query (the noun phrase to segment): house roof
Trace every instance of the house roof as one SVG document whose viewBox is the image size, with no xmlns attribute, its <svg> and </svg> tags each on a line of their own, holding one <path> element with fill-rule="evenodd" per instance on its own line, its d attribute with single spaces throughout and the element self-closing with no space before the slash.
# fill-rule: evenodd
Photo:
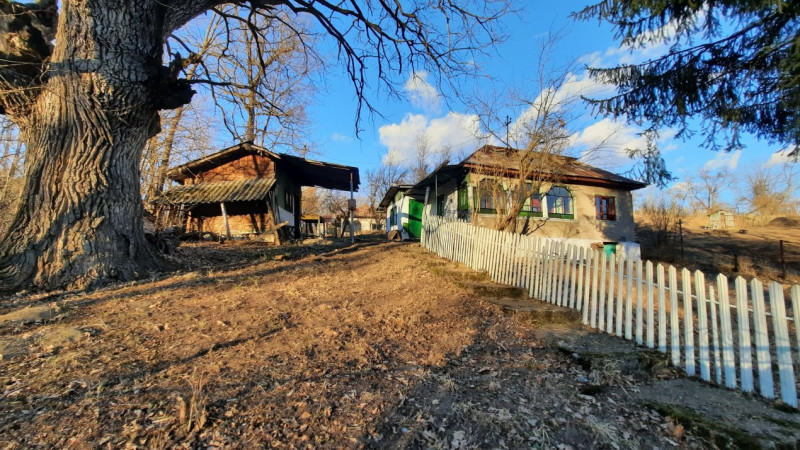
<svg viewBox="0 0 800 450">
<path fill-rule="evenodd" d="M 284 165 L 294 179 L 302 186 L 316 186 L 328 189 L 345 190 L 350 190 L 350 178 L 352 174 L 354 192 L 358 190 L 360 179 L 357 167 L 336 164 L 302 158 L 297 156 L 273 152 L 249 142 L 243 142 L 210 155 L 170 169 L 166 174 L 170 179 L 181 182 L 198 174 L 228 163 L 249 155 L 260 155 L 268 157 L 280 164 Z"/>
<path fill-rule="evenodd" d="M 266 200 L 269 191 L 275 183 L 275 178 L 259 178 L 253 179 L 193 184 L 173 187 L 154 200 L 154 203 L 171 204 L 187 204 L 194 205 L 199 204 L 247 201 Z"/>
<path fill-rule="evenodd" d="M 397 193 L 402 191 L 404 192 L 413 187 L 413 185 L 407 184 L 395 184 L 391 185 L 376 209 L 380 211 L 385 211 L 387 207 L 391 204 L 395 197 Z"/>
<path fill-rule="evenodd" d="M 521 159 L 528 156 L 535 166 L 537 157 L 545 158 L 548 166 L 537 169 L 539 173 L 546 176 L 550 174 L 559 181 L 570 184 L 602 186 L 630 190 L 634 190 L 646 187 L 646 183 L 630 179 L 614 173 L 583 163 L 576 158 L 559 155 L 552 155 L 540 152 L 524 152 L 518 149 L 510 149 L 503 147 L 484 145 L 459 164 L 471 170 L 498 170 L 508 173 L 518 173 Z"/>
</svg>

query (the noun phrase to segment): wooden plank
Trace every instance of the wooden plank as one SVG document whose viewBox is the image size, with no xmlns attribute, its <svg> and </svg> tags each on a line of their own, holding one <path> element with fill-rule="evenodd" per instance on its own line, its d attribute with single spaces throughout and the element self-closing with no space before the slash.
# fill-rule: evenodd
<svg viewBox="0 0 800 450">
<path fill-rule="evenodd" d="M 754 388 L 752 361 L 752 352 L 750 336 L 749 315 L 749 304 L 747 294 L 747 282 L 740 276 L 734 280 L 735 291 L 737 306 L 737 317 L 739 340 L 739 362 L 741 385 L 741 389 L 745 392 L 753 392 Z"/>
<path fill-rule="evenodd" d="M 767 398 L 775 398 L 774 388 L 772 369 L 772 357 L 770 353 L 770 347 L 767 322 L 767 316 L 764 299 L 764 292 L 762 283 L 758 279 L 753 279 L 750 283 L 753 302 L 753 319 L 754 337 L 756 352 L 756 360 L 759 383 L 759 391 L 761 395 Z"/>
<path fill-rule="evenodd" d="M 622 257 L 618 257 L 617 260 L 618 267 L 617 268 L 617 294 L 615 318 L 615 335 L 621 337 L 623 334 L 623 325 L 624 319 L 623 310 L 624 302 L 623 283 L 624 261 Z"/>
<path fill-rule="evenodd" d="M 225 203 L 221 201 L 220 206 L 221 212 L 226 231 L 226 235 L 227 239 L 231 239 L 232 237 L 227 213 Z"/>
<path fill-rule="evenodd" d="M 583 252 L 585 258 L 583 263 L 584 277 L 584 281 L 582 285 L 583 289 L 582 305 L 583 321 L 583 325 L 589 325 L 591 289 L 591 277 L 592 251 L 586 248 Z"/>
<path fill-rule="evenodd" d="M 707 304 L 705 292 L 705 281 L 704 274 L 698 270 L 695 273 L 695 292 L 697 296 L 698 329 L 699 349 L 699 355 L 700 377 L 706 381 L 711 381 L 710 370 L 710 360 L 709 337 L 707 310 Z"/>
<path fill-rule="evenodd" d="M 716 379 L 717 384 L 722 384 L 723 377 L 722 375 L 723 371 L 721 361 L 721 350 L 718 325 L 718 305 L 715 298 L 715 291 L 713 286 L 709 286 L 709 303 L 712 327 L 712 337 L 714 352 L 714 363 Z"/>
<path fill-rule="evenodd" d="M 781 388 L 781 399 L 787 404 L 793 407 L 798 407 L 796 388 L 791 352 L 791 345 L 789 335 L 785 308 L 783 286 L 777 282 L 771 282 L 769 288 L 770 304 L 773 321 L 773 330 L 779 370 L 779 376 Z"/>
<path fill-rule="evenodd" d="M 635 261 L 635 266 L 637 282 L 637 301 L 636 318 L 635 329 L 636 343 L 642 345 L 644 341 L 643 337 L 644 319 L 643 311 L 646 298 L 644 290 L 643 269 L 643 264 L 642 260 Z"/>
<path fill-rule="evenodd" d="M 598 286 L 600 267 L 600 254 L 596 250 L 592 250 L 592 256 L 593 264 L 591 268 L 592 276 L 592 286 L 590 310 L 590 327 L 597 328 L 598 297 Z"/>
<path fill-rule="evenodd" d="M 670 339 L 671 343 L 670 347 L 672 364 L 676 367 L 680 367 L 681 359 L 680 336 L 680 321 L 678 301 L 677 271 L 675 267 L 670 265 L 668 269 L 670 301 Z"/>
<path fill-rule="evenodd" d="M 608 278 L 608 289 L 606 319 L 606 330 L 609 334 L 613 334 L 614 330 L 614 316 L 616 296 L 616 254 L 610 254 L 608 260 L 609 269 Z"/>
<path fill-rule="evenodd" d="M 632 312 L 633 304 L 633 262 L 629 259 L 625 261 L 626 275 L 627 282 L 626 285 L 626 294 L 625 317 L 625 338 L 629 340 L 633 339 L 633 310 Z"/>
<path fill-rule="evenodd" d="M 731 320 L 730 305 L 728 292 L 729 286 L 727 278 L 721 274 L 717 278 L 717 287 L 719 295 L 721 344 L 725 383 L 726 388 L 734 388 L 737 386 L 734 353 L 734 343 Z"/>
<path fill-rule="evenodd" d="M 606 298 L 606 289 L 607 269 L 608 259 L 603 251 L 597 252 L 600 265 L 600 277 L 598 309 L 598 329 L 605 331 L 605 320 Z"/>
<path fill-rule="evenodd" d="M 646 337 L 647 339 L 646 344 L 648 348 L 655 348 L 654 336 L 655 332 L 654 307 L 654 298 L 653 275 L 653 263 L 647 260 L 646 267 L 646 278 L 647 300 L 647 330 Z"/>
<path fill-rule="evenodd" d="M 571 281 L 571 286 L 569 298 L 569 307 L 575 309 L 580 309 L 577 290 L 578 286 L 580 283 L 580 275 L 578 274 L 579 256 L 580 249 L 576 244 L 572 248 L 571 266 L 572 270 Z"/>
<path fill-rule="evenodd" d="M 666 287 L 664 275 L 664 266 L 658 263 L 657 268 L 658 300 L 658 313 L 659 317 L 658 322 L 658 345 L 660 351 L 666 353 L 667 351 L 667 346 L 666 342 L 667 338 L 667 328 L 666 303 L 665 299 Z"/>
<path fill-rule="evenodd" d="M 575 296 L 576 301 L 575 308 L 580 311 L 583 311 L 583 303 L 584 282 L 583 284 L 585 262 L 584 247 L 578 247 L 577 250 L 576 262 L 578 271 L 576 281 L 577 288 Z"/>
<path fill-rule="evenodd" d="M 563 256 L 565 246 L 565 242 L 558 242 L 555 261 L 555 268 L 554 279 L 555 287 L 554 304 L 561 306 L 561 298 L 563 287 L 563 281 L 564 277 L 563 272 L 564 271 Z"/>
<path fill-rule="evenodd" d="M 684 334 L 685 349 L 684 356 L 686 371 L 689 376 L 694 376 L 696 372 L 695 363 L 694 328 L 694 316 L 693 309 L 691 273 L 688 269 L 684 268 L 681 273 L 683 300 Z"/>
</svg>

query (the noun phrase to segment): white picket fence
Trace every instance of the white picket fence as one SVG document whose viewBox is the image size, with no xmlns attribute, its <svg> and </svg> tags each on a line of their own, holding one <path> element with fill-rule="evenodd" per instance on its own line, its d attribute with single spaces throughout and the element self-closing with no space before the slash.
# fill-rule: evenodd
<svg viewBox="0 0 800 450">
<path fill-rule="evenodd" d="M 422 245 L 442 257 L 465 264 L 474 270 L 487 272 L 493 281 L 526 289 L 530 297 L 582 311 L 583 324 L 670 354 L 673 366 L 685 368 L 687 374 L 704 380 L 747 392 L 756 392 L 767 398 L 775 398 L 777 383 L 781 400 L 796 408 L 798 404 L 795 373 L 800 373 L 800 326 L 800 286 L 794 285 L 788 289 L 791 305 L 791 317 L 787 316 L 784 285 L 772 281 L 767 288 L 757 279 L 747 281 L 739 276 L 731 283 L 722 273 L 708 283 L 704 273 L 640 260 L 634 261 L 605 256 L 605 252 L 537 236 L 526 236 L 479 227 L 466 222 L 426 215 L 423 220 Z M 789 337 L 792 328 L 795 339 Z"/>
</svg>

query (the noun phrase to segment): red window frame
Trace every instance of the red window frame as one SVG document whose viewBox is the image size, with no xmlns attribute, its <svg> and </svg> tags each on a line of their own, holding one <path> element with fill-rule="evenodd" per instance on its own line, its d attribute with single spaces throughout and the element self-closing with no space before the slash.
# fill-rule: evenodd
<svg viewBox="0 0 800 450">
<path fill-rule="evenodd" d="M 596 215 L 596 220 L 604 220 L 615 221 L 617 220 L 616 205 L 616 197 L 596 195 L 595 197 Z"/>
</svg>

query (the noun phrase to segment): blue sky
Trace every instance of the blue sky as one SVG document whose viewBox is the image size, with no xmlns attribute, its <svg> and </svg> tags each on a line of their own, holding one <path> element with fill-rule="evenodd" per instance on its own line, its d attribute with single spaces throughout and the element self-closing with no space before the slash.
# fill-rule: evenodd
<svg viewBox="0 0 800 450">
<path fill-rule="evenodd" d="M 348 80 L 333 69 L 328 72 L 325 88 L 320 92 L 309 113 L 313 124 L 308 144 L 316 150 L 318 159 L 356 166 L 364 173 L 377 167 L 390 151 L 397 160 L 410 160 L 419 131 L 425 130 L 432 149 L 449 144 L 464 152 L 474 150 L 480 143 L 469 130 L 479 128 L 467 107 L 456 100 L 445 101 L 424 73 L 398 75 L 399 79 L 406 82 L 406 97 L 399 100 L 391 98 L 383 92 L 368 91 L 367 95 L 383 116 L 366 116 L 361 123 L 361 134 L 356 138 L 354 121 L 356 108 L 354 91 Z M 538 44 L 550 31 L 559 30 L 563 36 L 550 56 L 557 62 L 578 61 L 571 80 L 582 89 L 592 85 L 583 70 L 585 64 L 609 64 L 640 59 L 655 53 L 658 49 L 629 51 L 618 47 L 610 26 L 596 21 L 576 22 L 569 17 L 570 13 L 581 9 L 587 3 L 578 1 L 526 2 L 526 9 L 504 19 L 508 39 L 497 48 L 497 55 L 476 62 L 496 81 L 476 80 L 473 89 L 486 93 L 502 92 L 509 87 L 525 90 L 532 98 L 537 95 L 531 80 L 538 66 L 536 54 Z M 665 130 L 660 144 L 668 167 L 679 180 L 703 168 L 739 170 L 743 166 L 761 165 L 771 159 L 779 148 L 745 137 L 746 148 L 743 152 L 723 153 L 700 148 L 701 132 L 689 141 L 670 138 L 670 130 Z M 631 166 L 626 159 L 618 156 L 624 148 L 643 144 L 636 128 L 591 115 L 587 107 L 580 103 L 577 120 L 569 126 L 574 131 L 577 148 L 613 134 L 611 146 L 603 157 L 589 157 L 587 162 L 621 172 Z M 525 112 L 523 107 L 511 107 L 501 112 L 501 116 L 509 115 L 515 122 Z"/>
</svg>

